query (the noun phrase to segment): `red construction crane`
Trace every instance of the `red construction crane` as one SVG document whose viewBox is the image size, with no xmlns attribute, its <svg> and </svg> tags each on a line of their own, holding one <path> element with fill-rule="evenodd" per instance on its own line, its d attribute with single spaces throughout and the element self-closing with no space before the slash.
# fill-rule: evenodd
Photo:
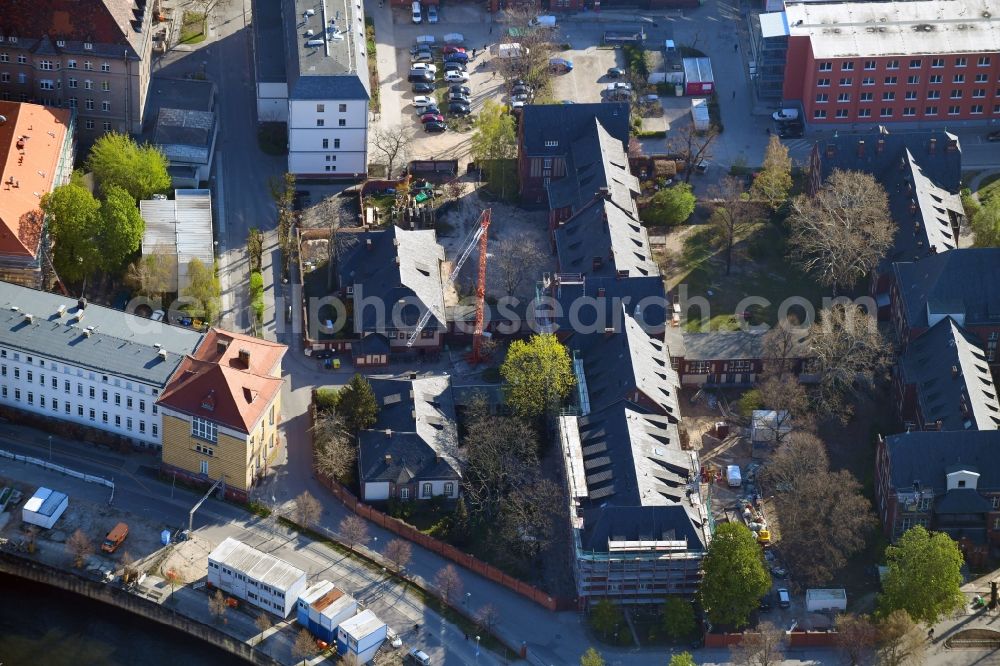
<svg viewBox="0 0 1000 666">
<path fill-rule="evenodd" d="M 485 292 L 488 230 L 491 219 L 491 209 L 484 209 L 475 228 L 471 232 L 448 278 L 444 283 L 445 287 L 452 285 L 457 278 L 459 273 L 472 252 L 479 245 L 479 264 L 478 279 L 476 291 L 477 299 L 473 342 L 472 363 L 477 363 L 481 361 L 481 345 L 484 323 Z M 431 310 L 427 309 L 417 323 L 407 342 L 407 347 L 411 347 L 432 316 Z"/>
</svg>

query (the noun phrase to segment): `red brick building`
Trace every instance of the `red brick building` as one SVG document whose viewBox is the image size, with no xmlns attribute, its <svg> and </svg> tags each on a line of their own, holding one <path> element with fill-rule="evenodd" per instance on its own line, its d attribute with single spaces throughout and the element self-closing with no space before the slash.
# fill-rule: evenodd
<svg viewBox="0 0 1000 666">
<path fill-rule="evenodd" d="M 806 123 L 829 124 L 939 121 L 988 121 L 1000 117 L 1000 15 L 995 4 L 986 0 L 919 0 L 912 2 L 799 3 L 786 5 L 788 42 L 783 91 L 784 104 L 801 103 Z"/>
</svg>

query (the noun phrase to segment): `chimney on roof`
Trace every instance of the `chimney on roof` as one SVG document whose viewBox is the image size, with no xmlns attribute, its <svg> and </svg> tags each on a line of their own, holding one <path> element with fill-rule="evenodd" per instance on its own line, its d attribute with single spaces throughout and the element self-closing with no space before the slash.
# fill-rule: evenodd
<svg viewBox="0 0 1000 666">
<path fill-rule="evenodd" d="M 594 256 L 592 262 L 592 266 L 594 271 L 598 271 L 603 265 L 603 258 L 600 256 Z"/>
<path fill-rule="evenodd" d="M 57 315 L 58 317 L 62 317 L 66 310 L 66 306 L 62 303 L 57 309 Z"/>
<path fill-rule="evenodd" d="M 953 152 L 957 150 L 957 141 L 953 139 L 950 139 L 947 144 L 947 151 L 949 152 Z"/>
<path fill-rule="evenodd" d="M 865 158 L 865 140 L 858 140 L 857 145 L 857 158 Z"/>
<path fill-rule="evenodd" d="M 939 419 L 935 422 L 936 428 L 939 432 L 943 429 L 943 421 Z"/>
<path fill-rule="evenodd" d="M 222 356 L 226 351 L 228 347 L 229 342 L 225 340 L 217 340 L 217 353 Z"/>
<path fill-rule="evenodd" d="M 935 154 L 936 148 L 937 139 L 932 137 L 929 141 L 928 150 L 929 154 Z"/>
<path fill-rule="evenodd" d="M 598 197 L 605 200 L 610 198 L 609 187 L 600 187 L 597 192 Z"/>
<path fill-rule="evenodd" d="M 833 158 L 835 153 L 835 148 L 834 144 L 831 143 L 826 145 L 826 157 L 829 158 Z"/>
<path fill-rule="evenodd" d="M 85 310 L 87 306 L 87 302 L 86 298 L 82 297 L 78 299 L 78 303 L 77 304 L 78 310 Z"/>
<path fill-rule="evenodd" d="M 250 367 L 250 350 L 246 348 L 241 348 L 238 353 L 239 361 L 243 364 L 248 368 Z"/>
<path fill-rule="evenodd" d="M 959 370 L 957 365 L 953 365 L 951 366 L 951 370 L 952 378 L 954 379 L 958 377 L 959 375 Z"/>
<path fill-rule="evenodd" d="M 386 428 L 385 433 L 386 438 L 391 438 L 393 433 L 391 429 L 387 429 Z"/>
<path fill-rule="evenodd" d="M 879 138 L 877 142 L 877 153 L 881 155 L 884 151 L 885 143 L 884 139 L 880 138 Z"/>
<path fill-rule="evenodd" d="M 25 319 L 29 324 L 33 322 L 33 314 L 29 313 L 25 313 L 24 317 Z"/>
<path fill-rule="evenodd" d="M 915 214 L 917 209 L 917 205 L 916 202 L 911 199 L 909 210 L 911 214 Z"/>
<path fill-rule="evenodd" d="M 167 358 L 167 350 L 161 348 L 161 349 L 158 350 L 158 357 L 162 360 L 166 360 Z"/>
<path fill-rule="evenodd" d="M 368 250 L 372 250 L 373 246 L 373 243 L 371 238 L 367 238 L 365 243 L 367 251 Z"/>
<path fill-rule="evenodd" d="M 605 333 L 605 338 L 611 338 L 614 334 L 615 330 L 614 327 L 605 327 L 604 331 Z"/>
<path fill-rule="evenodd" d="M 386 465 L 390 465 L 392 462 L 392 455 L 390 454 L 385 454 L 384 459 Z"/>
<path fill-rule="evenodd" d="M 598 290 L 597 296 L 600 298 L 605 297 L 606 291 L 605 287 L 599 287 Z"/>
</svg>

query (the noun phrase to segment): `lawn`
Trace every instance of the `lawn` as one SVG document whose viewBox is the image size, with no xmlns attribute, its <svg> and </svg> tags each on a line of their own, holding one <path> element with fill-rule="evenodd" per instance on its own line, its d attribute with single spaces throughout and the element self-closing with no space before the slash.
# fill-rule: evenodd
<svg viewBox="0 0 1000 666">
<path fill-rule="evenodd" d="M 180 39 L 180 43 L 185 44 L 194 44 L 202 42 L 206 39 L 206 14 L 202 12 L 189 11 L 185 11 L 183 15 Z"/>
<path fill-rule="evenodd" d="M 992 174 L 984 178 L 978 189 L 977 194 L 980 203 L 984 203 L 988 200 L 1000 196 L 1000 173 Z"/>
<path fill-rule="evenodd" d="M 686 237 L 674 277 L 668 275 L 668 283 L 686 285 L 688 297 L 704 296 L 708 301 L 711 309 L 708 324 L 711 330 L 738 330 L 739 324 L 736 315 L 738 305 L 742 299 L 751 296 L 765 298 L 771 304 L 765 307 L 754 305 L 746 309 L 751 313 L 751 324 L 774 324 L 777 320 L 778 308 L 783 300 L 792 296 L 804 298 L 818 307 L 824 292 L 821 287 L 795 267 L 791 260 L 786 257 L 784 233 L 776 224 L 768 222 L 757 225 L 735 248 L 731 274 L 726 276 L 724 256 L 713 247 L 711 229 L 706 226 L 696 229 Z M 685 330 L 694 332 L 703 329 L 702 315 L 695 306 L 689 311 Z"/>
</svg>

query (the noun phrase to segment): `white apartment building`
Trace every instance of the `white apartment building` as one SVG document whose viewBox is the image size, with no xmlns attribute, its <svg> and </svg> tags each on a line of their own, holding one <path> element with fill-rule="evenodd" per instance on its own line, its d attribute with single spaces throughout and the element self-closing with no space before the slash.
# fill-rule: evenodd
<svg viewBox="0 0 1000 666">
<path fill-rule="evenodd" d="M 0 281 L 0 405 L 49 418 L 93 428 L 120 436 L 140 446 L 160 448 L 162 435 L 161 415 L 155 403 L 184 357 L 197 349 L 204 334 L 86 302 Z"/>
<path fill-rule="evenodd" d="M 286 120 L 288 128 L 288 171 L 300 178 L 358 179 L 367 174 L 367 158 L 370 86 L 368 73 L 363 5 L 357 0 L 282 0 L 283 44 L 275 45 L 273 23 L 255 26 L 255 58 L 258 74 L 257 89 L 259 122 Z M 274 64 L 282 56 L 286 62 L 283 74 Z M 266 12 L 265 2 L 257 2 L 257 6 Z"/>
<path fill-rule="evenodd" d="M 255 549 L 229 537 L 213 550 L 208 556 L 208 584 L 267 611 L 287 618 L 295 608 L 299 597 L 306 588 L 306 576 L 305 572 L 273 556 Z"/>
</svg>

